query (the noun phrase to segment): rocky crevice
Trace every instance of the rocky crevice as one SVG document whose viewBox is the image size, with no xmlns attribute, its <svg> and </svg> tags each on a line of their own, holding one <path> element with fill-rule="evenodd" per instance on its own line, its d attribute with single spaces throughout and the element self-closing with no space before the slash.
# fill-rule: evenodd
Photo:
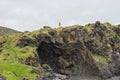
<svg viewBox="0 0 120 80">
<path fill-rule="evenodd" d="M 46 64 L 50 65 L 50 66 L 55 72 L 69 75 L 74 74 L 87 75 L 96 76 L 94 75 L 98 76 L 99 74 L 99 72 L 97 66 L 96 66 L 94 61 L 92 57 L 89 52 L 86 51 L 84 46 L 82 42 L 75 43 L 63 44 L 55 43 L 51 43 L 41 42 L 37 49 L 39 57 L 40 57 L 40 64 Z"/>
</svg>

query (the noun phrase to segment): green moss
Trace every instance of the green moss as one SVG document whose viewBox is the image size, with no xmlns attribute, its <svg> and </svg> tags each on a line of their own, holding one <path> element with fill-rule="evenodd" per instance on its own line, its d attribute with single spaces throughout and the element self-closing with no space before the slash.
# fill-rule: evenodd
<svg viewBox="0 0 120 80">
<path fill-rule="evenodd" d="M 118 35 L 116 35 L 117 39 L 119 39 L 120 41 L 120 36 Z"/>
<path fill-rule="evenodd" d="M 29 57 L 31 57 L 29 56 L 35 57 L 35 54 L 32 53 L 35 51 L 35 47 L 31 47 L 27 46 L 23 48 L 16 47 L 15 45 L 16 39 L 20 36 L 14 35 L 12 36 L 8 36 L 8 37 L 5 44 L 3 44 L 3 50 L 4 51 L 0 52 L 0 74 L 4 75 L 8 80 L 21 80 L 23 78 L 31 78 L 31 79 L 35 78 L 38 74 L 34 73 L 30 73 L 31 69 L 32 71 L 32 66 L 28 66 L 24 64 L 23 64 L 18 60 L 21 59 L 24 61 Z"/>
<path fill-rule="evenodd" d="M 92 30 L 94 28 L 91 26 L 87 25 L 84 27 L 88 32 Z"/>
<path fill-rule="evenodd" d="M 72 25 L 74 26 L 67 26 L 62 29 L 65 31 L 67 31 L 75 29 L 79 26 L 76 25 Z"/>
<path fill-rule="evenodd" d="M 16 63 L 12 62 L 11 63 L 8 61 L 3 61 L 1 62 L 0 63 L 0 73 L 2 73 L 7 79 L 12 80 L 19 80 L 26 77 L 31 78 L 35 78 L 37 75 L 33 73 L 30 73 L 30 72 L 32 69 L 32 67 L 22 64 L 18 63 L 14 62 Z"/>
<path fill-rule="evenodd" d="M 107 58 L 103 56 L 96 54 L 92 54 L 92 56 L 96 62 L 99 62 L 104 64 L 108 64 Z"/>
<path fill-rule="evenodd" d="M 10 54 L 18 57 L 19 58 L 26 58 L 30 56 L 31 56 L 35 55 L 33 53 L 34 50 L 35 52 L 35 48 L 33 47 L 27 46 L 23 48 L 20 48 L 15 46 L 15 40 L 16 42 L 15 38 L 16 40 L 15 36 L 11 36 L 9 37 L 8 37 L 7 41 L 4 45 L 3 49 L 2 54 L 6 53 L 10 53 Z"/>
</svg>

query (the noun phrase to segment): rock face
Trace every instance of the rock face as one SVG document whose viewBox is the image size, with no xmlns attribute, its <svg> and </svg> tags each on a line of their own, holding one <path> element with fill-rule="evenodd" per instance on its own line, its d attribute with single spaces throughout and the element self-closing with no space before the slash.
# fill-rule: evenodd
<svg viewBox="0 0 120 80">
<path fill-rule="evenodd" d="M 55 72 L 67 75 L 78 74 L 81 76 L 94 76 L 102 78 L 102 80 L 115 76 L 120 76 L 120 41 L 119 26 L 112 26 L 111 24 L 107 23 L 102 24 L 99 21 L 94 24 L 89 24 L 85 26 L 81 26 L 77 25 L 64 28 L 53 29 L 49 27 L 50 28 L 47 27 L 40 31 L 37 35 L 33 35 L 32 38 L 26 37 L 25 38 L 23 37 L 20 39 L 16 45 L 20 47 L 29 46 L 36 46 L 37 48 L 37 52 L 40 59 L 40 62 L 39 62 L 41 65 L 46 64 L 48 64 L 53 70 Z"/>
<path fill-rule="evenodd" d="M 0 80 L 6 80 L 6 78 L 0 74 Z"/>
<path fill-rule="evenodd" d="M 53 74 L 47 77 L 43 78 L 43 80 L 68 80 L 70 78 L 67 76 L 55 73 L 53 73 Z"/>
<path fill-rule="evenodd" d="M 94 59 L 93 61 L 92 57 L 89 52 L 84 49 L 86 49 L 84 45 L 85 44 L 81 42 L 73 43 L 65 44 L 55 43 L 51 43 L 41 42 L 41 43 L 38 48 L 38 50 L 37 48 L 38 54 L 40 58 L 40 63 L 43 64 L 49 64 L 55 72 L 61 73 L 64 74 L 75 74 L 79 73 L 79 74 L 83 75 L 83 71 L 85 74 L 94 75 L 99 75 L 95 73 L 98 73 L 98 69 L 94 63 Z"/>
</svg>

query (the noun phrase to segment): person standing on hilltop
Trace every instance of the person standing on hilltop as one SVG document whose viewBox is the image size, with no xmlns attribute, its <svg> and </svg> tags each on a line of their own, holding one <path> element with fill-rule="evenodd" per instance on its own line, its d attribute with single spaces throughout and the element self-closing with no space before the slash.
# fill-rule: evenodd
<svg viewBox="0 0 120 80">
<path fill-rule="evenodd" d="M 58 26 L 61 27 L 62 27 L 61 24 L 61 23 L 60 21 Z"/>
</svg>

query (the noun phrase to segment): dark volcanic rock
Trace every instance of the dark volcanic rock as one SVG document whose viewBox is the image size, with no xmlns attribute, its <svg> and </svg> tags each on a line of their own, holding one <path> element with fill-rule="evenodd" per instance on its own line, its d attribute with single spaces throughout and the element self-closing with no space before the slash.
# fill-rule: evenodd
<svg viewBox="0 0 120 80">
<path fill-rule="evenodd" d="M 23 36 L 23 38 L 22 36 L 18 42 L 17 42 L 16 46 L 22 47 L 27 46 L 28 46 L 28 45 L 33 47 L 36 46 L 37 46 L 37 42 L 33 39 L 28 37 L 29 36 Z"/>
<path fill-rule="evenodd" d="M 77 74 L 77 73 L 81 74 L 92 75 L 97 75 L 95 76 L 99 75 L 98 69 L 95 64 L 93 59 L 92 58 L 92 57 L 89 52 L 84 49 L 86 49 L 84 45 L 85 44 L 81 42 L 75 43 L 66 44 L 52 43 L 41 42 L 37 50 L 38 52 L 38 54 L 40 58 L 40 63 L 43 64 L 49 64 L 52 69 L 56 72 L 58 72 L 64 74 Z"/>
<path fill-rule="evenodd" d="M 100 77 L 104 80 L 105 79 L 110 78 L 114 76 L 120 76 L 120 35 L 119 26 L 112 26 L 111 24 L 107 23 L 103 24 L 98 21 L 94 24 L 89 24 L 85 26 L 82 26 L 76 25 L 64 28 L 53 29 L 48 27 L 46 27 L 43 29 L 39 31 L 39 33 L 31 37 L 27 37 L 25 36 L 21 37 L 17 44 L 17 46 L 22 47 L 28 46 L 32 46 L 37 47 L 37 52 L 39 56 L 40 60 L 39 63 L 42 65 L 47 64 L 52 68 L 54 72 L 58 72 L 58 73 L 70 75 L 71 74 L 80 74 L 80 76 L 87 76 Z M 25 62 L 28 62 L 25 64 L 29 64 L 29 59 Z M 93 55 L 94 53 L 95 55 L 95 56 Z"/>
</svg>

